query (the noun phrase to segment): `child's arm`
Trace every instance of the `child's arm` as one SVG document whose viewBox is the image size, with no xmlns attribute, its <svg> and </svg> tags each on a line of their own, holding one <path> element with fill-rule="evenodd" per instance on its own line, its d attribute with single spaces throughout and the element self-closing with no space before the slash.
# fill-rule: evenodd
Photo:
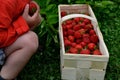
<svg viewBox="0 0 120 80">
<path fill-rule="evenodd" d="M 1 4 L 0 7 L 0 48 L 3 47 L 5 47 L 9 45 L 13 42 L 14 42 L 16 38 L 17 38 L 21 35 L 28 31 L 29 30 L 29 26 L 28 25 L 22 16 L 18 17 L 19 18 L 14 21 L 13 20 L 14 16 L 16 13 L 16 6 L 15 5 L 11 3 L 11 5 L 7 3 L 3 3 L 5 4 Z M 3 2 L 5 2 L 4 0 Z"/>
<path fill-rule="evenodd" d="M 19 17 L 15 22 L 12 23 L 14 24 L 9 25 L 9 27 L 4 29 L 0 28 L 0 48 L 3 47 L 5 47 L 9 45 L 15 41 L 19 36 L 27 32 L 28 30 L 29 32 L 29 29 L 28 24 L 27 26 L 25 19 L 24 21 L 23 17 Z M 2 27 L 4 27 L 3 25 Z"/>
</svg>

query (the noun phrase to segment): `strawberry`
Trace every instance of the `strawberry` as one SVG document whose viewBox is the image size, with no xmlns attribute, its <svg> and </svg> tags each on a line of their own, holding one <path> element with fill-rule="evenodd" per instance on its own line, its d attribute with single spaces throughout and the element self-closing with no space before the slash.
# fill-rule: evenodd
<svg viewBox="0 0 120 80">
<path fill-rule="evenodd" d="M 73 20 L 78 23 L 79 21 L 80 23 L 80 17 L 75 17 Z"/>
<path fill-rule="evenodd" d="M 81 43 L 80 41 L 80 45 L 83 47 L 85 47 L 87 44 L 86 43 L 82 41 Z"/>
<path fill-rule="evenodd" d="M 84 37 L 83 40 L 84 42 L 88 44 L 89 42 L 90 44 L 90 39 L 88 37 Z"/>
<path fill-rule="evenodd" d="M 67 15 L 67 12 L 66 11 L 62 11 L 61 13 L 61 17 L 63 17 Z"/>
<path fill-rule="evenodd" d="M 74 41 L 72 44 L 71 42 L 71 46 L 74 47 L 77 45 Z"/>
<path fill-rule="evenodd" d="M 77 54 L 78 52 L 78 50 L 76 48 L 72 47 L 70 47 L 69 52 L 72 53 Z"/>
<path fill-rule="evenodd" d="M 64 39 L 64 41 L 68 38 L 66 36 L 62 39 Z"/>
<path fill-rule="evenodd" d="M 88 24 L 84 26 L 84 29 L 89 32 L 92 28 L 93 30 L 93 28 L 92 24 Z"/>
<path fill-rule="evenodd" d="M 66 24 L 71 25 L 73 21 L 72 20 L 68 20 L 67 19 Z"/>
<path fill-rule="evenodd" d="M 80 21 L 81 23 L 85 20 L 84 19 L 83 17 L 80 17 Z"/>
<path fill-rule="evenodd" d="M 29 15 L 31 16 L 36 12 L 37 8 L 36 4 L 32 2 L 30 2 L 29 5 Z"/>
<path fill-rule="evenodd" d="M 67 34 L 70 35 L 74 35 L 74 33 L 75 31 L 71 29 L 68 29 Z"/>
<path fill-rule="evenodd" d="M 88 25 L 89 29 L 93 29 L 93 26 L 90 22 Z"/>
<path fill-rule="evenodd" d="M 68 29 L 72 29 L 72 25 L 71 24 L 67 24 L 66 27 Z"/>
<path fill-rule="evenodd" d="M 68 31 L 63 31 L 63 35 L 64 37 L 68 35 L 67 32 Z"/>
<path fill-rule="evenodd" d="M 74 26 L 76 25 L 76 23 L 73 19 L 71 25 Z"/>
<path fill-rule="evenodd" d="M 71 42 L 67 39 L 64 40 L 64 45 L 67 46 L 71 46 Z"/>
<path fill-rule="evenodd" d="M 80 27 L 84 28 L 86 24 L 83 22 L 80 24 Z"/>
<path fill-rule="evenodd" d="M 74 42 L 74 36 L 69 35 L 68 38 L 69 41 Z"/>
<path fill-rule="evenodd" d="M 82 40 L 81 39 L 76 39 L 75 41 L 78 45 Z"/>
<path fill-rule="evenodd" d="M 91 42 L 95 43 L 96 44 L 97 44 L 99 40 L 97 35 L 95 34 L 93 35 L 91 35 L 90 38 Z"/>
<path fill-rule="evenodd" d="M 62 27 L 63 31 L 66 31 L 67 29 L 65 24 L 62 24 Z"/>
<path fill-rule="evenodd" d="M 90 20 L 86 18 L 84 20 L 85 24 L 91 23 L 90 22 Z"/>
<path fill-rule="evenodd" d="M 99 49 L 97 49 L 93 51 L 93 55 L 102 55 L 102 54 Z"/>
<path fill-rule="evenodd" d="M 81 38 L 81 35 L 79 31 L 76 31 L 74 34 L 74 36 L 76 39 Z"/>
<path fill-rule="evenodd" d="M 83 42 L 88 43 L 86 44 L 90 43 L 90 38 L 89 34 L 85 33 L 87 34 L 83 34 Z"/>
<path fill-rule="evenodd" d="M 84 30 L 86 29 L 81 28 L 79 31 L 82 36 L 86 31 Z"/>
<path fill-rule="evenodd" d="M 90 35 L 92 35 L 96 34 L 94 29 L 91 29 L 89 32 Z"/>
<path fill-rule="evenodd" d="M 82 50 L 82 46 L 79 44 L 78 43 L 75 47 L 76 49 L 81 50 Z"/>
<path fill-rule="evenodd" d="M 84 49 L 80 51 L 80 54 L 90 54 L 90 50 L 88 49 Z"/>
<path fill-rule="evenodd" d="M 80 29 L 80 25 L 78 24 L 76 25 L 74 25 L 73 30 L 77 31 L 78 30 Z"/>
<path fill-rule="evenodd" d="M 93 50 L 95 49 L 96 45 L 93 43 L 89 43 L 88 45 L 88 49 Z"/>
</svg>

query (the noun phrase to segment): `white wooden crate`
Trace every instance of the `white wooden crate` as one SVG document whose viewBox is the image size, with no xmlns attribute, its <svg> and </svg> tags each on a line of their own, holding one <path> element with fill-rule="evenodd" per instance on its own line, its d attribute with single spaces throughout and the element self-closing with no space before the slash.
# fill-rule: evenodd
<svg viewBox="0 0 120 80">
<path fill-rule="evenodd" d="M 103 37 L 98 25 L 97 20 L 94 14 L 90 5 L 84 4 L 75 4 L 73 5 L 60 5 L 58 6 L 59 14 L 59 31 L 60 43 L 60 47 L 61 63 L 61 74 L 62 80 L 104 80 L 104 78 L 107 66 L 109 59 L 109 55 L 106 45 L 105 45 Z M 62 11 L 66 11 L 71 14 L 79 14 L 86 13 L 86 12 L 90 14 L 90 17 L 87 17 L 83 15 L 79 15 L 82 16 L 83 16 L 83 17 L 91 19 L 92 24 L 97 35 L 98 35 L 99 41 L 99 48 L 102 53 L 102 55 L 90 55 L 74 54 L 66 54 L 65 51 L 64 43 L 63 38 L 63 34 L 61 26 L 61 23 L 66 20 L 67 20 L 67 17 L 61 18 L 61 14 L 60 12 Z M 73 17 L 77 16 L 75 15 L 76 16 L 71 16 Z M 70 15 L 69 17 L 71 17 Z"/>
</svg>

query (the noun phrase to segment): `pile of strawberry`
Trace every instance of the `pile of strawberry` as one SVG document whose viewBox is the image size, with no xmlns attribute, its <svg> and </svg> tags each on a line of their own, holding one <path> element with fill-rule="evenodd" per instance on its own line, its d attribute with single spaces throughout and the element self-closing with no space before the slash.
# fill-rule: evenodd
<svg viewBox="0 0 120 80">
<path fill-rule="evenodd" d="M 71 19 L 70 19 L 63 22 L 62 25 L 63 35 L 64 41 L 65 51 L 66 53 L 77 54 L 82 54 L 97 55 L 102 55 L 99 49 L 98 45 L 99 39 L 97 35 L 96 34 L 95 29 L 94 31 L 93 26 L 90 20 L 85 18 L 80 17 L 76 17 Z M 61 12 L 61 16 L 63 17 L 63 16 L 67 15 L 66 12 Z"/>
</svg>

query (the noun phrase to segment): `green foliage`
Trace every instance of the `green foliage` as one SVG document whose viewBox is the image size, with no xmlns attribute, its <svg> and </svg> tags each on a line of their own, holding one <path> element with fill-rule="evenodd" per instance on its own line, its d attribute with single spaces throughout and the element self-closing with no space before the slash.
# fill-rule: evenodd
<svg viewBox="0 0 120 80">
<path fill-rule="evenodd" d="M 47 52 L 51 51 L 49 50 L 46 49 L 49 49 L 49 48 L 51 44 L 53 48 L 54 47 L 53 44 L 59 45 L 58 39 L 59 41 L 58 36 L 58 28 L 57 30 L 58 26 L 58 23 L 57 25 L 58 21 L 58 12 L 57 5 L 55 4 L 51 4 L 51 0 L 46 0 L 48 1 L 38 1 L 38 2 L 41 7 L 40 13 L 42 17 L 42 21 L 40 25 L 40 27 L 39 25 L 35 31 L 38 35 L 39 36 L 40 44 L 43 48 L 44 46 L 45 52 L 46 54 L 46 50 L 47 50 Z"/>
<path fill-rule="evenodd" d="M 103 35 L 104 39 L 105 42 L 109 51 L 110 55 L 110 57 L 106 73 L 106 80 L 119 80 L 120 78 L 120 57 L 119 53 L 120 47 L 118 44 L 120 41 L 119 39 L 120 35 L 119 37 L 120 31 L 120 15 L 119 17 L 120 13 L 120 8 L 118 4 L 118 3 L 110 1 L 107 2 L 106 1 L 99 3 L 95 2 L 95 4 L 91 6 L 93 6 L 93 9 L 97 18 L 99 22 L 99 25 Z"/>
<path fill-rule="evenodd" d="M 38 35 L 40 43 L 40 47 L 42 48 L 41 52 L 39 51 L 34 55 L 28 64 L 25 68 L 21 73 L 19 77 L 20 79 L 21 80 L 60 80 L 60 54 L 59 50 L 60 46 L 59 44 L 58 27 L 58 5 L 61 4 L 80 4 L 84 3 L 86 4 L 90 4 L 95 14 L 99 24 L 100 29 L 102 33 L 107 47 L 110 54 L 110 58 L 109 63 L 106 72 L 105 80 L 119 80 L 120 78 L 120 57 L 119 53 L 120 47 L 119 45 L 120 41 L 120 15 L 120 7 L 119 5 L 120 1 L 116 0 L 96 0 L 98 1 L 92 0 L 34 0 L 40 5 L 41 11 L 40 9 L 40 13 L 42 17 L 43 18 L 41 23 L 35 30 L 35 31 Z"/>
</svg>

